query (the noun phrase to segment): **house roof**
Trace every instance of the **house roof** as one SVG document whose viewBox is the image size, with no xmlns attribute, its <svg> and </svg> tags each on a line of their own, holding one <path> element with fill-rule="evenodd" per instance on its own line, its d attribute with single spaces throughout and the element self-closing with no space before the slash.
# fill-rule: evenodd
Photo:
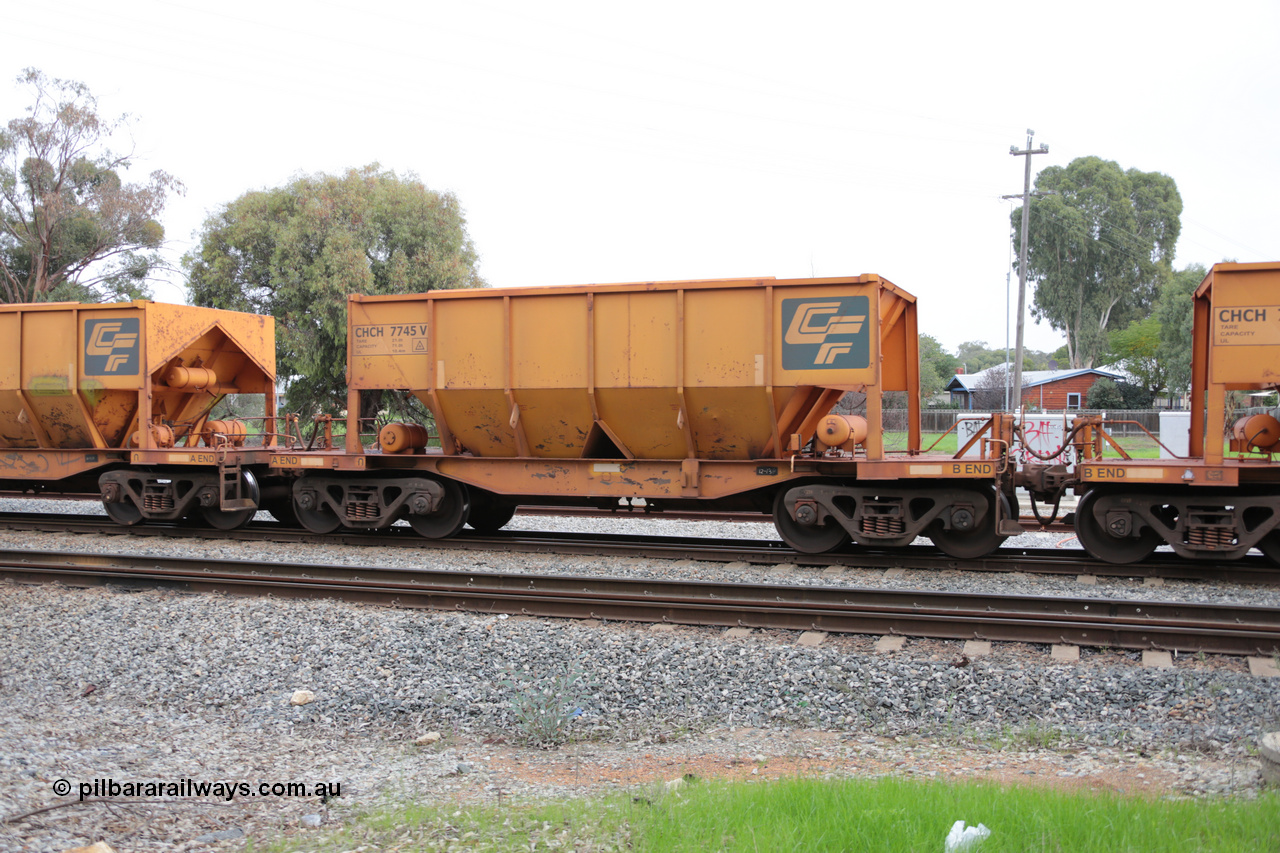
<svg viewBox="0 0 1280 853">
<path fill-rule="evenodd" d="M 1119 381 L 1126 378 L 1122 372 L 1108 368 L 1087 368 L 1083 369 L 1026 371 L 1022 372 L 1022 383 L 1024 388 L 1038 386 L 1085 374 L 1093 374 Z M 990 382 L 989 376 L 995 379 L 995 387 L 1003 387 L 1002 375 L 1006 370 L 1005 365 L 1001 364 L 972 374 L 956 374 L 946 387 L 946 391 L 959 391 L 970 392 L 983 389 L 984 380 Z"/>
</svg>

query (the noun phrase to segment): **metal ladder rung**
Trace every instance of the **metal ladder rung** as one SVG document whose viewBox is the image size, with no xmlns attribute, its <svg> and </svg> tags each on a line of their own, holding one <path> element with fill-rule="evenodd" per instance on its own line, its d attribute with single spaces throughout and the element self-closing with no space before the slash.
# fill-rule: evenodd
<svg viewBox="0 0 1280 853">
<path fill-rule="evenodd" d="M 257 503 L 250 498 L 242 497 L 242 480 L 240 468 L 238 464 L 234 467 L 219 465 L 220 477 L 220 508 L 225 511 L 233 510 L 253 509 L 257 507 Z"/>
</svg>

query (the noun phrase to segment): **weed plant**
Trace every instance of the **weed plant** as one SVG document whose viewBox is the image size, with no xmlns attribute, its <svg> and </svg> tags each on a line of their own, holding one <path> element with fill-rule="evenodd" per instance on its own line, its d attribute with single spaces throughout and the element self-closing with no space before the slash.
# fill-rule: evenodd
<svg viewBox="0 0 1280 853">
<path fill-rule="evenodd" d="M 508 670 L 508 676 L 500 684 L 510 692 L 510 701 L 520 739 L 530 745 L 547 747 L 563 744 L 569 740 L 573 721 L 583 713 L 584 699 L 590 688 L 581 669 L 575 665 L 566 671 L 539 676 L 515 670 Z"/>
</svg>

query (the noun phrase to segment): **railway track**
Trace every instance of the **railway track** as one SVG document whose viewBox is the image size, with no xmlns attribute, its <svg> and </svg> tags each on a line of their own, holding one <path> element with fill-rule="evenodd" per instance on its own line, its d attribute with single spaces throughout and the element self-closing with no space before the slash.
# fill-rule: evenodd
<svg viewBox="0 0 1280 853">
<path fill-rule="evenodd" d="M 365 547 L 398 547 L 418 549 L 457 549 L 606 556 L 641 556 L 672 560 L 739 561 L 767 565 L 846 566 L 862 568 L 893 568 L 1136 577 L 1260 584 L 1280 584 L 1280 569 L 1261 556 L 1225 563 L 1193 562 L 1156 554 L 1141 563 L 1119 566 L 1093 559 L 1083 551 L 1046 548 L 1005 548 L 985 557 L 963 560 L 948 556 L 929 546 L 879 550 L 850 547 L 829 554 L 809 555 L 797 553 L 778 540 L 748 540 L 689 537 L 509 531 L 484 536 L 469 530 L 446 540 L 425 540 L 405 526 L 374 532 L 342 532 L 320 537 L 304 530 L 288 528 L 274 522 L 256 522 L 232 532 L 186 525 L 152 525 L 124 528 L 102 516 L 41 513 L 0 513 L 0 528 L 93 534 L 325 543 Z"/>
<path fill-rule="evenodd" d="M 104 585 L 169 588 L 180 591 L 337 598 L 399 606 L 538 616 L 870 634 L 894 633 L 944 639 L 979 639 L 1249 655 L 1273 654 L 1280 646 L 1280 610 L 1255 606 L 1122 601 L 1099 599 L 747 584 L 444 571 L 137 556 L 0 550 L 0 574 L 21 583 L 58 582 L 71 586 Z"/>
<path fill-rule="evenodd" d="M 539 517 L 566 517 L 605 518 L 625 520 L 675 520 L 773 524 L 772 515 L 763 512 L 694 510 L 666 510 L 654 511 L 644 507 L 619 506 L 605 509 L 595 507 L 523 505 L 517 508 L 517 515 Z M 1041 531 L 1071 533 L 1072 527 L 1058 519 L 1044 526 L 1032 516 L 1022 516 L 1020 522 L 1026 531 L 1035 532 Z M 56 498 L 72 502 L 84 502 L 97 503 L 101 500 L 99 493 L 60 493 Z M 25 492 L 8 491 L 0 490 L 0 498 L 19 500 L 43 497 Z"/>
<path fill-rule="evenodd" d="M 715 521 L 737 523 L 760 523 L 772 525 L 774 520 L 769 513 L 740 511 L 674 511 L 670 510 L 652 511 L 619 507 L 608 509 L 587 507 L 521 506 L 517 510 L 517 515 L 534 516 L 606 518 L 633 520 L 664 520 Z M 1053 532 L 1072 533 L 1072 527 L 1058 519 L 1048 524 L 1042 524 L 1032 516 L 1022 516 L 1020 522 L 1024 529 L 1030 532 Z"/>
</svg>

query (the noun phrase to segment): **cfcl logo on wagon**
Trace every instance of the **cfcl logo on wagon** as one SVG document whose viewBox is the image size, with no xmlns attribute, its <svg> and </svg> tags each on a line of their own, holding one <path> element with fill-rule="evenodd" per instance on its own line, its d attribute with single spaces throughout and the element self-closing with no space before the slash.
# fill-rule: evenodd
<svg viewBox="0 0 1280 853">
<path fill-rule="evenodd" d="M 782 299 L 783 344 L 782 349 L 783 368 L 787 370 L 828 369 L 864 369 L 870 366 L 869 296 L 852 296 L 826 299 Z"/>
<path fill-rule="evenodd" d="M 85 375 L 135 375 L 139 369 L 139 318 L 124 318 L 112 320 L 85 320 L 85 342 L 84 371 Z"/>
</svg>

